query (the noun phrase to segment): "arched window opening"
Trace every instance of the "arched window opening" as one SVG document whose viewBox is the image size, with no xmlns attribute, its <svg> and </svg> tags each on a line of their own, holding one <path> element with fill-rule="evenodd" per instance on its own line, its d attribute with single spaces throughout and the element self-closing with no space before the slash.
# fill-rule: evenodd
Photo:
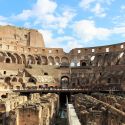
<svg viewBox="0 0 125 125">
<path fill-rule="evenodd" d="M 21 78 L 19 78 L 18 82 L 23 83 L 23 79 Z"/>
<path fill-rule="evenodd" d="M 12 82 L 17 82 L 17 78 L 15 76 L 13 79 L 12 77 Z"/>
<path fill-rule="evenodd" d="M 54 58 L 51 56 L 48 57 L 49 65 L 54 65 L 55 63 Z"/>
<path fill-rule="evenodd" d="M 6 74 L 6 71 L 4 71 L 3 74 Z"/>
<path fill-rule="evenodd" d="M 69 64 L 69 60 L 68 57 L 62 57 L 61 59 L 61 63 L 64 63 Z"/>
<path fill-rule="evenodd" d="M 48 63 L 47 57 L 46 56 L 42 56 L 41 59 L 42 65 L 47 65 Z"/>
<path fill-rule="evenodd" d="M 35 78 L 31 77 L 30 77 L 28 81 L 28 82 L 32 82 L 32 83 L 36 84 L 37 80 Z"/>
<path fill-rule="evenodd" d="M 82 66 L 86 66 L 86 62 L 82 62 Z"/>
<path fill-rule="evenodd" d="M 10 77 L 6 77 L 4 81 L 6 82 L 4 83 L 10 83 L 11 78 Z"/>
<path fill-rule="evenodd" d="M 20 56 L 16 53 L 14 53 L 14 57 L 15 56 L 17 60 L 17 64 L 22 64 L 22 60 L 21 56 Z"/>
<path fill-rule="evenodd" d="M 9 63 L 11 62 L 10 59 L 11 58 L 6 58 L 6 61 L 4 62 Z"/>
<path fill-rule="evenodd" d="M 65 76 L 61 77 L 61 87 L 63 88 L 67 88 L 69 84 L 69 77 Z"/>
<path fill-rule="evenodd" d="M 108 78 L 107 81 L 107 83 L 111 83 L 111 78 Z"/>
</svg>

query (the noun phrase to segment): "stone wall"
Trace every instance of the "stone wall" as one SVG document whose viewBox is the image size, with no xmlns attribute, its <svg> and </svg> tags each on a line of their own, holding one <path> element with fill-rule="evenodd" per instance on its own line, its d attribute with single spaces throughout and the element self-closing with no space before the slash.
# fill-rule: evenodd
<svg viewBox="0 0 125 125">
<path fill-rule="evenodd" d="M 0 101 L 0 113 L 1 117 L 0 120 L 0 124 L 5 125 L 41 125 L 50 125 L 54 124 L 55 120 L 56 115 L 57 116 L 59 108 L 59 96 L 56 94 L 47 94 L 40 96 L 40 95 L 36 93 L 37 94 L 32 94 L 27 97 L 28 96 L 15 96 L 9 97 L 5 99 L 2 99 L 1 103 Z"/>
<path fill-rule="evenodd" d="M 125 124 L 125 113 L 119 109 L 118 109 L 115 107 L 109 104 L 87 95 L 79 94 L 77 95 L 75 95 L 74 100 L 74 106 L 76 110 L 78 116 L 80 120 L 82 125 L 89 125 L 87 124 L 94 125 L 92 124 L 97 125 L 120 125 Z"/>
<path fill-rule="evenodd" d="M 32 47 L 44 47 L 44 43 L 42 35 L 37 31 L 36 30 L 21 28 L 16 27 L 12 26 L 8 26 L 10 25 L 6 26 L 0 26 L 0 41 L 8 43 L 15 45 L 20 45 Z"/>
</svg>

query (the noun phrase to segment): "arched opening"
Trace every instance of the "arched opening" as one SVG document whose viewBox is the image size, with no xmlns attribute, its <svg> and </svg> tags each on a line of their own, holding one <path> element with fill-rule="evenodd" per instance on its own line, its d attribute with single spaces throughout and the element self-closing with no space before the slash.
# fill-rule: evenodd
<svg viewBox="0 0 125 125">
<path fill-rule="evenodd" d="M 22 64 L 22 58 L 16 53 L 14 53 L 14 57 L 15 56 L 17 60 L 17 64 Z"/>
<path fill-rule="evenodd" d="M 35 59 L 37 64 L 40 65 L 41 64 L 41 60 L 40 56 L 36 55 L 35 54 Z"/>
<path fill-rule="evenodd" d="M 73 67 L 77 66 L 77 61 L 74 59 L 72 59 L 70 63 L 70 66 Z"/>
<path fill-rule="evenodd" d="M 16 63 L 16 60 L 15 56 L 8 52 L 7 51 L 7 55 L 11 58 L 12 62 L 12 63 Z"/>
<path fill-rule="evenodd" d="M 48 63 L 47 57 L 46 56 L 42 56 L 41 59 L 42 65 L 47 65 Z"/>
<path fill-rule="evenodd" d="M 69 82 L 69 77 L 65 76 L 62 76 L 61 79 L 61 87 L 64 88 L 68 88 Z"/>
<path fill-rule="evenodd" d="M 58 65 L 60 64 L 60 58 L 56 56 L 55 59 L 55 64 Z"/>
<path fill-rule="evenodd" d="M 30 64 L 35 64 L 35 60 L 33 56 L 32 55 L 28 55 L 27 59 L 27 63 Z"/>
<path fill-rule="evenodd" d="M 5 77 L 4 82 L 6 83 L 10 83 L 11 78 L 9 77 Z"/>
<path fill-rule="evenodd" d="M 69 61 L 68 57 L 62 57 L 61 59 L 61 63 L 64 64 L 69 64 Z"/>
<path fill-rule="evenodd" d="M 54 65 L 55 64 L 54 60 L 55 59 L 51 56 L 48 57 L 49 65 Z"/>
<path fill-rule="evenodd" d="M 1 98 L 7 98 L 7 95 L 1 95 Z"/>
<path fill-rule="evenodd" d="M 22 62 L 24 64 L 26 64 L 26 58 L 24 54 L 21 54 Z"/>
<path fill-rule="evenodd" d="M 17 82 L 17 78 L 15 77 L 13 77 L 12 80 L 12 82 Z"/>
<path fill-rule="evenodd" d="M 102 55 L 98 55 L 97 58 L 97 63 L 96 61 L 97 66 L 101 66 L 104 61 L 104 56 Z"/>
<path fill-rule="evenodd" d="M 107 83 L 111 83 L 111 78 L 108 78 L 107 81 Z"/>
<path fill-rule="evenodd" d="M 32 82 L 32 83 L 36 84 L 37 81 L 34 77 L 30 77 L 28 81 L 28 82 Z"/>
<path fill-rule="evenodd" d="M 111 56 L 111 54 L 105 54 L 103 64 L 104 62 L 104 66 L 109 66 L 111 62 L 110 60 Z"/>
<path fill-rule="evenodd" d="M 86 66 L 86 62 L 82 62 L 81 64 L 82 66 Z"/>
<path fill-rule="evenodd" d="M 23 79 L 21 77 L 20 79 L 19 77 L 18 82 L 23 83 Z"/>
<path fill-rule="evenodd" d="M 6 58 L 5 61 L 5 63 L 11 63 L 11 62 L 10 58 Z"/>
</svg>

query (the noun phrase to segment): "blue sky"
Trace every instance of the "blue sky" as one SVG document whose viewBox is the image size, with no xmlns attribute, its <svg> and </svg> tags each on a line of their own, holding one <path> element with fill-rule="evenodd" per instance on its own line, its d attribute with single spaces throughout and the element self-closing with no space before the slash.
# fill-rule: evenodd
<svg viewBox="0 0 125 125">
<path fill-rule="evenodd" d="M 43 35 L 46 47 L 53 47 L 64 48 L 65 51 L 68 51 L 74 48 L 88 47 L 112 44 L 123 42 L 125 41 L 125 1 L 123 0 L 0 0 L 0 25 L 8 25 L 6 24 L 15 25 L 21 27 L 23 27 L 35 29 L 39 30 Z"/>
</svg>

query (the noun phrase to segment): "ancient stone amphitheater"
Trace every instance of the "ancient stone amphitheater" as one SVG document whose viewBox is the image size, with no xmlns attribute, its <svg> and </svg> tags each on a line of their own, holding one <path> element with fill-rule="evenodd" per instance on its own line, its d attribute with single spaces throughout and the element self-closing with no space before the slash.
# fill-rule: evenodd
<svg viewBox="0 0 125 125">
<path fill-rule="evenodd" d="M 125 42 L 121 43 L 112 45 L 103 46 L 86 48 L 76 48 L 72 49 L 69 53 L 64 52 L 62 48 L 45 48 L 44 41 L 42 35 L 36 30 L 32 29 L 28 29 L 17 27 L 6 25 L 8 26 L 0 26 L 0 125 L 125 125 L 125 93 L 124 95 L 125 87 Z"/>
</svg>

